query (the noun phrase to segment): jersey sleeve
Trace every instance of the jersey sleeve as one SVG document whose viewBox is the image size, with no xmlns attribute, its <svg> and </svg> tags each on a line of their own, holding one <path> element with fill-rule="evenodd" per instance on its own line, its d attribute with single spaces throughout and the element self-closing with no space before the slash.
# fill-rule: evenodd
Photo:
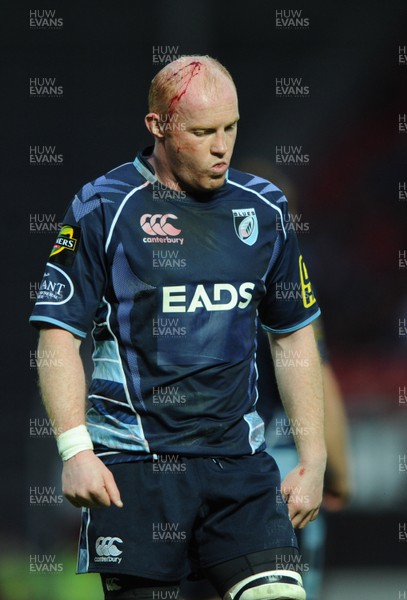
<svg viewBox="0 0 407 600">
<path fill-rule="evenodd" d="M 307 268 L 298 245 L 297 237 L 287 211 L 287 202 L 283 206 L 282 219 L 280 223 L 280 240 L 281 248 L 277 260 L 270 266 L 265 278 L 266 294 L 259 306 L 259 316 L 264 329 L 276 333 L 289 333 L 305 326 L 312 322 L 321 314 L 312 287 Z"/>
<path fill-rule="evenodd" d="M 94 198 L 84 202 L 80 193 L 74 200 L 65 215 L 63 223 L 50 254 L 39 289 L 35 305 L 29 322 L 38 328 L 51 324 L 69 331 L 77 336 L 85 338 L 103 296 L 106 285 L 106 277 L 102 209 L 100 199 Z"/>
</svg>

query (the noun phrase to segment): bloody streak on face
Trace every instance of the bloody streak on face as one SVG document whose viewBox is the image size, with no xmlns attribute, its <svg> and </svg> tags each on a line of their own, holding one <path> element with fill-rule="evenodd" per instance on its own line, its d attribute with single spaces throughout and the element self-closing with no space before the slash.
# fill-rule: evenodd
<svg viewBox="0 0 407 600">
<path fill-rule="evenodd" d="M 178 76 L 180 85 L 183 79 L 184 87 L 178 94 L 174 95 L 170 101 L 168 109 L 168 113 L 172 114 L 174 107 L 181 99 L 186 93 L 189 85 L 194 77 L 198 74 L 202 66 L 202 63 L 197 61 L 193 61 L 185 66 L 181 68 L 167 78 L 167 81 L 171 80 L 174 81 Z"/>
<path fill-rule="evenodd" d="M 207 57 L 201 57 L 201 60 L 191 60 L 185 63 L 185 57 L 166 66 L 167 73 L 163 70 L 160 86 L 160 94 L 155 96 L 153 106 L 162 107 L 163 114 L 172 112 L 174 127 L 162 127 L 162 116 L 156 112 L 150 112 L 146 118 L 147 127 L 155 138 L 154 152 L 150 159 L 161 183 L 176 190 L 200 194 L 213 191 L 221 187 L 225 182 L 227 170 L 230 164 L 237 132 L 237 123 L 239 116 L 236 89 L 230 75 Z M 163 96 L 168 99 L 165 103 Z"/>
</svg>

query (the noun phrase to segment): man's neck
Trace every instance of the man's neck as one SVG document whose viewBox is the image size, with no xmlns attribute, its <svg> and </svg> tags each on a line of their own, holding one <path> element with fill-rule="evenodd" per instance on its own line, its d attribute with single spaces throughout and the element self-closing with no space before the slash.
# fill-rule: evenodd
<svg viewBox="0 0 407 600">
<path fill-rule="evenodd" d="M 185 191 L 181 189 L 179 184 L 174 178 L 170 176 L 168 168 L 166 166 L 165 162 L 163 162 L 157 154 L 156 150 L 154 149 L 152 154 L 145 159 L 151 164 L 155 171 L 155 175 L 160 183 L 164 186 L 169 188 L 175 191 L 180 192 Z"/>
</svg>

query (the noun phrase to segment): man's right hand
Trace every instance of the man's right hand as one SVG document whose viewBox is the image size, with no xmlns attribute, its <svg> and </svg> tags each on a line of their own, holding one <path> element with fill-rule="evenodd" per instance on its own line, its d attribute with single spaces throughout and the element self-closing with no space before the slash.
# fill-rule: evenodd
<svg viewBox="0 0 407 600">
<path fill-rule="evenodd" d="M 62 484 L 64 496 L 76 507 L 85 507 L 89 508 L 98 507 L 108 507 L 114 505 L 120 509 L 123 505 L 120 497 L 120 493 L 115 481 L 112 473 L 94 453 L 92 450 L 84 450 L 63 463 Z"/>
</svg>

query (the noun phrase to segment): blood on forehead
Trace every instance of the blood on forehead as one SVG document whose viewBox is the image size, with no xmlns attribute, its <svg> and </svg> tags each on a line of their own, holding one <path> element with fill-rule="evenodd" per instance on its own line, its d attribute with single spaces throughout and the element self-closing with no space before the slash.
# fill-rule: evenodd
<svg viewBox="0 0 407 600">
<path fill-rule="evenodd" d="M 168 109 L 168 113 L 170 114 L 174 111 L 177 104 L 186 93 L 189 86 L 193 78 L 198 75 L 203 65 L 200 61 L 193 61 L 192 62 L 182 67 L 167 77 L 164 85 L 172 88 L 176 87 L 179 92 L 171 98 Z"/>
</svg>

